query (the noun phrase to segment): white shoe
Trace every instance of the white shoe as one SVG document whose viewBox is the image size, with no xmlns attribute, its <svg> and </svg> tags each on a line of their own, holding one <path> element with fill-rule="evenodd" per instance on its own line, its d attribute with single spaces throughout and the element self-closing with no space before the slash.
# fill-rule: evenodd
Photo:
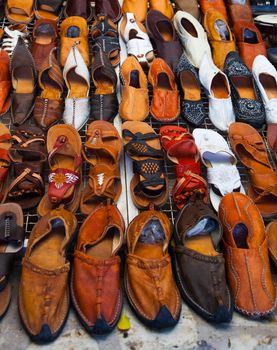
<svg viewBox="0 0 277 350">
<path fill-rule="evenodd" d="M 211 50 L 207 39 L 207 35 L 204 29 L 201 25 L 192 15 L 187 12 L 183 11 L 178 11 L 175 15 L 173 19 L 174 26 L 178 34 L 183 45 L 184 51 L 191 64 L 198 68 L 199 68 L 202 60 L 205 53 L 211 56 Z"/>
<path fill-rule="evenodd" d="M 266 113 L 266 120 L 267 124 L 277 124 L 277 73 L 274 67 L 264 55 L 259 55 L 255 57 L 252 68 L 252 72 L 259 89 L 261 93 Z"/>
<path fill-rule="evenodd" d="M 211 121 L 215 127 L 222 131 L 227 131 L 230 124 L 235 122 L 235 116 L 231 99 L 230 92 L 230 87 L 228 79 L 226 75 L 214 64 L 212 59 L 209 55 L 205 54 L 201 63 L 199 71 L 199 76 L 201 83 L 206 90 L 209 98 L 209 116 Z"/>
<path fill-rule="evenodd" d="M 78 131 L 85 124 L 89 117 L 90 109 L 89 96 L 90 82 L 90 78 L 89 71 L 82 56 L 79 51 L 77 46 L 75 44 L 71 49 L 65 64 L 63 72 L 63 76 L 67 86 L 68 90 L 67 98 L 65 100 L 65 107 L 63 115 L 63 119 L 66 124 L 73 125 Z"/>
</svg>

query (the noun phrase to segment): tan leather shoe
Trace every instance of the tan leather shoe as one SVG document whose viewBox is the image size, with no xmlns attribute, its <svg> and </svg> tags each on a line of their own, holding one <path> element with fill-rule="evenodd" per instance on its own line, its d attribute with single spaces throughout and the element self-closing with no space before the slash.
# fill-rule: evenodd
<svg viewBox="0 0 277 350">
<path fill-rule="evenodd" d="M 129 13 L 133 13 L 135 16 L 136 20 L 137 20 L 140 22 L 144 22 L 146 18 L 147 12 L 147 5 L 148 1 L 146 0 L 139 0 L 141 1 L 135 0 L 123 0 L 122 8 L 123 14 Z"/>
<path fill-rule="evenodd" d="M 122 98 L 119 109 L 119 113 L 122 119 L 126 120 L 139 121 L 143 121 L 148 115 L 149 111 L 148 100 L 148 96 L 147 79 L 143 70 L 141 66 L 137 60 L 133 56 L 129 56 L 124 62 L 121 67 L 121 76 L 123 84 L 122 93 Z"/>
<path fill-rule="evenodd" d="M 70 268 L 70 264 L 66 257 L 67 252 L 74 233 L 77 227 L 77 221 L 74 215 L 70 212 L 60 208 L 52 211 L 41 218 L 34 227 L 30 236 L 26 253 L 22 263 L 22 271 L 19 289 L 19 312 L 24 326 L 30 337 L 34 342 L 43 343 L 53 341 L 60 333 L 65 323 L 69 309 L 69 298 L 68 277 Z"/>
<path fill-rule="evenodd" d="M 223 70 L 224 66 L 225 59 L 228 53 L 232 51 L 236 51 L 236 47 L 235 43 L 234 38 L 227 21 L 224 16 L 220 12 L 213 9 L 209 9 L 206 13 L 204 19 L 204 26 L 207 32 L 209 41 L 212 49 L 213 60 L 216 66 Z"/>
<path fill-rule="evenodd" d="M 153 328 L 162 328 L 174 326 L 178 321 L 181 309 L 181 302 L 180 295 L 173 278 L 171 264 L 171 259 L 168 253 L 168 246 L 171 236 L 171 225 L 169 219 L 164 213 L 153 210 L 143 212 L 133 219 L 128 228 L 127 233 L 127 240 L 128 252 L 126 262 L 124 281 L 127 296 L 132 307 L 139 319 L 147 326 Z"/>
<path fill-rule="evenodd" d="M 150 0 L 150 9 L 159 11 L 164 15 L 171 19 L 174 15 L 174 13 L 172 5 L 170 1 L 168 0 Z"/>
<path fill-rule="evenodd" d="M 235 307 L 238 311 L 250 317 L 261 317 L 269 314 L 274 310 L 276 303 L 276 290 L 271 276 L 268 252 L 268 244 L 263 221 L 258 209 L 249 197 L 236 191 L 225 196 L 222 200 L 219 207 L 219 217 L 223 226 L 224 233 L 223 237 L 224 247 L 224 252 L 226 263 L 226 268 L 230 289 L 234 299 Z"/>
<path fill-rule="evenodd" d="M 73 45 L 78 44 L 78 49 L 88 67 L 90 63 L 89 60 L 88 33 L 88 28 L 86 20 L 83 17 L 73 16 L 65 19 L 62 23 L 60 27 L 61 48 L 60 53 L 60 62 L 62 66 L 64 66 L 71 49 Z"/>
</svg>

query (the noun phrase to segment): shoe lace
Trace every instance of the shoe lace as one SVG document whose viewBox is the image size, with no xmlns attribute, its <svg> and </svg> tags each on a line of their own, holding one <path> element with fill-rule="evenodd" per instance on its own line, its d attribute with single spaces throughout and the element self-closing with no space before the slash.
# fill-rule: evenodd
<svg viewBox="0 0 277 350">
<path fill-rule="evenodd" d="M 7 37 L 3 39 L 2 48 L 7 52 L 9 56 L 12 56 L 14 50 L 17 44 L 19 36 L 20 37 L 22 37 L 26 45 L 28 45 L 28 40 L 27 38 L 28 34 L 17 30 L 11 30 L 7 27 L 4 29 L 6 34 L 9 37 Z"/>
</svg>

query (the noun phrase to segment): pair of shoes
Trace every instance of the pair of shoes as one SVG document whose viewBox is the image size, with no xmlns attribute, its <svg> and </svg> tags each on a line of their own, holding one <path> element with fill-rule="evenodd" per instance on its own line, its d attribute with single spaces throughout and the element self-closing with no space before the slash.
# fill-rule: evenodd
<svg viewBox="0 0 277 350">
<path fill-rule="evenodd" d="M 142 121 L 146 119 L 149 113 L 149 103 L 147 81 L 146 76 L 140 64 L 133 56 L 129 56 L 122 64 L 120 74 L 123 86 L 122 91 L 122 98 L 119 109 L 119 114 L 123 120 L 136 121 Z M 155 119 L 161 122 L 167 122 L 176 120 L 178 118 L 180 111 L 180 107 L 179 94 L 175 80 L 174 74 L 164 60 L 158 58 L 153 60 L 148 75 L 148 79 L 153 88 L 153 95 L 150 108 L 150 112 Z"/>
</svg>

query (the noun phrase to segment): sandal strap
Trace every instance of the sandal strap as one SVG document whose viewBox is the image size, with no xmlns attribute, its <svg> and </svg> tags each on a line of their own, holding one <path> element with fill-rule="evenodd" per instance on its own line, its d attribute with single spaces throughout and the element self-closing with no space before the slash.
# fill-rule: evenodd
<svg viewBox="0 0 277 350">
<path fill-rule="evenodd" d="M 82 157 L 75 152 L 72 148 L 72 147 L 68 141 L 68 137 L 65 135 L 61 135 L 57 137 L 57 138 L 53 148 L 51 152 L 49 153 L 48 160 L 50 167 L 53 167 L 53 159 L 57 154 L 64 155 L 69 156 L 67 155 L 72 155 L 73 158 L 74 156 L 75 164 L 75 169 L 77 169 L 81 166 L 82 162 Z"/>
<path fill-rule="evenodd" d="M 268 193 L 266 194 L 271 194 L 277 197 L 277 176 L 276 172 L 272 171 L 271 172 L 263 173 L 250 172 L 251 182 L 252 187 L 256 190 L 262 193 L 263 192 Z"/>
<path fill-rule="evenodd" d="M 92 26 L 91 31 L 92 35 L 95 30 L 99 30 L 102 34 L 102 35 L 106 35 L 105 36 L 110 33 L 114 33 L 118 38 L 118 33 L 117 29 L 113 28 L 109 23 L 108 16 L 99 14 L 97 17 L 98 22 L 97 22 L 95 26 Z M 94 37 L 93 37 L 94 41 L 98 39 Z"/>
<path fill-rule="evenodd" d="M 222 164 L 223 165 L 218 165 L 214 168 L 208 168 L 207 173 L 207 178 L 208 184 L 211 184 L 217 193 L 222 197 L 228 193 L 233 192 L 234 192 L 238 189 L 240 189 L 242 185 L 239 173 L 235 165 L 226 167 L 226 165 Z"/>
<path fill-rule="evenodd" d="M 51 172 L 48 177 L 49 186 L 48 187 L 48 196 L 51 202 L 56 204 L 61 203 L 64 198 L 64 196 L 69 189 L 74 186 L 78 184 L 80 184 L 80 174 L 79 172 L 75 172 L 71 170 L 60 168 L 59 168 L 54 171 Z"/>
<path fill-rule="evenodd" d="M 0 216 L 0 243 L 3 244 L 13 243 L 18 245 L 23 243 L 24 235 L 24 228 L 17 225 L 17 220 L 16 215 L 12 212 L 6 212 L 1 215 Z"/>
<path fill-rule="evenodd" d="M 8 133 L 0 135 L 0 143 L 10 141 L 12 139 L 11 134 Z"/>
<path fill-rule="evenodd" d="M 159 135 L 155 133 L 147 133 L 143 134 L 139 132 L 135 134 L 134 134 L 130 131 L 124 128 L 123 132 L 123 136 L 124 138 L 129 137 L 132 139 L 125 145 L 125 150 L 128 155 L 132 158 L 134 156 L 147 156 L 152 157 L 163 158 L 163 153 L 162 149 L 158 150 L 148 145 L 147 145 L 146 141 L 157 139 L 159 139 Z"/>
<path fill-rule="evenodd" d="M 140 181 L 134 189 L 135 193 L 139 193 L 139 192 L 144 190 L 148 187 L 163 185 L 164 187 L 165 183 L 165 178 L 161 178 L 161 176 L 164 172 L 164 162 L 163 160 L 151 159 L 145 159 L 147 160 L 138 161 L 134 161 L 133 164 L 133 172 L 138 175 L 142 176 L 145 180 Z"/>
<path fill-rule="evenodd" d="M 92 48 L 92 51 L 94 55 L 97 51 L 97 45 L 98 47 L 100 46 L 104 53 L 105 52 L 109 58 L 111 54 L 111 53 L 117 50 L 119 51 L 120 49 L 119 41 L 118 37 L 114 37 L 106 36 L 103 35 L 98 37 L 94 40 L 95 43 Z"/>
<path fill-rule="evenodd" d="M 59 14 L 59 11 L 62 5 L 63 1 L 64 0 L 37 0 L 37 7 L 39 10 L 43 10 L 45 9 L 41 7 L 47 6 L 47 11 L 49 11 L 49 7 L 51 8 L 53 13 L 55 14 Z"/>
</svg>

